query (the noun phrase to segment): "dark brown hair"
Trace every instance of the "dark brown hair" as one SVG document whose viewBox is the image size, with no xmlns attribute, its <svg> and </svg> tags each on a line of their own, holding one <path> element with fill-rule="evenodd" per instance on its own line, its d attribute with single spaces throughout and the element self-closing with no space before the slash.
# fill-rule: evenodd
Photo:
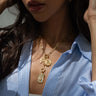
<svg viewBox="0 0 96 96">
<path fill-rule="evenodd" d="M 40 27 L 40 23 L 34 20 L 34 19 L 30 13 L 29 13 L 25 7 L 22 2 L 22 0 L 17 0 L 17 7 L 19 11 L 19 13 L 17 17 L 17 19 L 15 23 L 9 26 L 4 28 L 0 28 L 0 80 L 1 80 L 7 76 L 8 76 L 8 74 L 12 73 L 17 66 L 18 66 L 18 62 L 20 57 L 21 50 L 23 45 L 30 40 L 33 40 L 39 37 L 41 32 L 40 29 L 41 31 Z M 70 4 L 70 12 L 72 19 L 73 27 L 77 30 L 75 31 L 82 32 L 86 38 L 90 41 L 90 34 L 87 23 L 84 22 L 83 17 L 85 11 L 88 7 L 88 0 L 72 0 L 72 2 Z"/>
</svg>

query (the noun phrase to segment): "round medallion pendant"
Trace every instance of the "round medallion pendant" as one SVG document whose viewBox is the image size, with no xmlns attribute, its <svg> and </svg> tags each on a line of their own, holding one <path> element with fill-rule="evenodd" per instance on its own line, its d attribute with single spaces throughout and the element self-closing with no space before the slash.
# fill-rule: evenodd
<svg viewBox="0 0 96 96">
<path fill-rule="evenodd" d="M 51 62 L 52 63 L 50 59 L 46 59 L 44 63 L 44 65 L 48 67 L 51 66 Z"/>
</svg>

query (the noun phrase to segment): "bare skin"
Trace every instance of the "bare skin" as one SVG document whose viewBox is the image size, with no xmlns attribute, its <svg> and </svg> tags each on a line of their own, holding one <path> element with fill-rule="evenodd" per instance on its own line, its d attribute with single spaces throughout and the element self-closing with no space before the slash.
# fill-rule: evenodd
<svg viewBox="0 0 96 96">
<path fill-rule="evenodd" d="M 39 64 L 39 59 L 36 58 L 40 56 L 41 56 L 42 52 L 40 51 L 42 51 L 38 45 L 35 46 L 33 50 L 32 57 L 32 61 L 30 73 L 29 91 L 29 93 L 38 94 L 42 94 L 47 78 L 50 71 L 55 63 L 58 59 L 62 53 L 69 49 L 70 49 L 72 43 L 77 35 L 78 34 L 73 33 L 72 25 L 70 19 L 70 17 L 68 13 L 68 1 L 63 7 L 62 4 L 66 1 L 64 0 L 57 0 L 57 5 L 55 5 L 54 2 L 56 1 L 54 0 L 48 0 L 47 4 L 48 3 L 50 7 L 52 7 L 53 6 L 49 4 L 54 4 L 54 8 L 51 11 L 52 8 L 46 7 L 46 12 L 44 10 L 44 15 L 43 13 L 39 14 L 36 14 L 32 13 L 33 17 L 39 22 L 41 22 L 41 24 L 43 35 L 42 35 L 45 40 L 47 45 L 45 50 L 46 52 L 47 53 L 51 51 L 52 49 L 56 44 L 57 43 L 59 43 L 59 46 L 57 48 L 50 57 L 52 61 L 52 66 L 48 68 L 45 74 L 45 80 L 43 84 L 41 84 L 41 85 L 36 82 L 39 72 L 40 74 L 40 68 L 43 66 Z M 96 37 L 96 4 L 96 0 L 89 0 L 89 6 L 84 15 L 84 19 L 88 24 L 90 31 L 91 35 L 92 53 L 92 81 L 96 80 L 96 59 L 95 61 L 96 55 L 96 43 L 95 45 Z M 22 0 L 24 4 L 29 11 L 30 13 L 29 7 L 28 9 L 27 4 L 29 0 Z M 6 8 L 4 7 L 0 7 L 1 12 Z M 5 6 L 7 5 L 1 2 L 0 3 L 0 4 Z M 32 85 L 36 87 L 34 87 L 30 86 Z M 4 1 L 6 0 L 2 0 L 0 1 Z M 45 13 L 47 12 L 49 12 L 49 13 Z M 70 37 L 72 38 L 67 38 Z M 66 48 L 64 47 L 67 46 Z M 58 9 L 57 7 L 58 5 Z"/>
<path fill-rule="evenodd" d="M 6 0 L 0 0 L 0 14 L 3 12 L 7 5 L 6 2 Z"/>
<path fill-rule="evenodd" d="M 91 40 L 92 54 L 92 81 L 96 80 L 96 0 L 89 0 L 89 6 L 84 15 L 84 19 L 87 23 L 89 27 L 91 36 Z"/>
</svg>

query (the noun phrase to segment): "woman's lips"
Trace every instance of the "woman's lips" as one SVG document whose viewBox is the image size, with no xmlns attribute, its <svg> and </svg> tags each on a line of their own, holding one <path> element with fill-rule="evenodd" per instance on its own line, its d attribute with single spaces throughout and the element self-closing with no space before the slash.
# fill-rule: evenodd
<svg viewBox="0 0 96 96">
<path fill-rule="evenodd" d="M 29 7 L 31 12 L 37 12 L 44 7 L 45 3 L 41 3 L 36 1 L 29 1 L 28 3 L 28 7 Z"/>
</svg>

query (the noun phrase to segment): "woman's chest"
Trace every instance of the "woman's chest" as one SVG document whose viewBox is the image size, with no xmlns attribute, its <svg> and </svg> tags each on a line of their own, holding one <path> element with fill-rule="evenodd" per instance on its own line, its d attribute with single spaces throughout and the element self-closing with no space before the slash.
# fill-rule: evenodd
<svg viewBox="0 0 96 96">
<path fill-rule="evenodd" d="M 41 62 L 42 57 L 36 60 L 33 60 L 33 57 L 32 60 L 33 61 L 35 62 L 31 62 L 30 74 L 29 79 L 30 77 L 29 82 L 29 93 L 36 94 L 42 94 L 44 89 L 44 87 L 46 83 L 48 76 L 52 68 L 60 56 L 61 54 L 56 55 L 57 53 L 53 55 L 55 58 L 53 58 L 50 56 L 49 60 L 51 61 L 46 61 L 46 58 L 45 61 L 43 59 L 43 63 L 39 63 L 42 62 L 42 60 Z M 44 65 L 44 62 L 46 62 L 47 66 Z M 52 62 L 51 63 L 51 64 L 48 63 Z M 39 78 L 39 82 L 38 80 Z"/>
</svg>

